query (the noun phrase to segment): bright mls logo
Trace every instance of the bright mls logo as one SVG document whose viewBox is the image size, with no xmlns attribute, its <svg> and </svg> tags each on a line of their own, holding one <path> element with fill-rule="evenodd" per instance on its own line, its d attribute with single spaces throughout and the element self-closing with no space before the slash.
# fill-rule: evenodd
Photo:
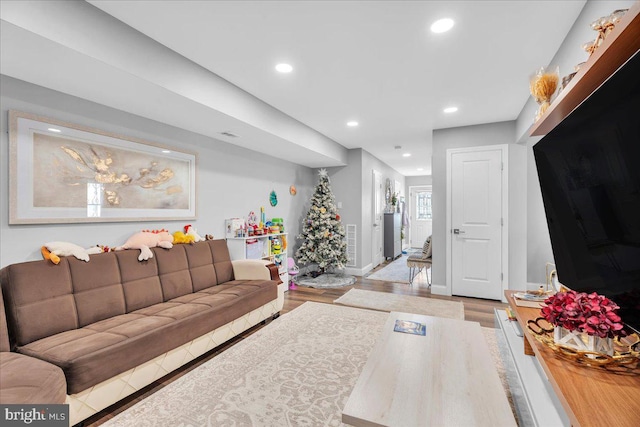
<svg viewBox="0 0 640 427">
<path fill-rule="evenodd" d="M 69 423 L 69 407 L 65 404 L 39 405 L 20 405 L 15 404 L 11 405 L 0 405 L 0 421 L 2 426 L 24 426 L 47 427 L 68 427 Z"/>
</svg>

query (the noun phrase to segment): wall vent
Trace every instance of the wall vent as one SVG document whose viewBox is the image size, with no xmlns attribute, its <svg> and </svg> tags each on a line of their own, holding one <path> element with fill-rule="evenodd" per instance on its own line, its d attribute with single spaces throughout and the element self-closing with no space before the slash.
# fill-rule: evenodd
<svg viewBox="0 0 640 427">
<path fill-rule="evenodd" d="M 356 228 L 356 224 L 346 224 L 346 230 L 347 252 L 347 258 L 348 260 L 346 266 L 349 267 L 356 267 L 357 263 L 356 256 L 356 247 L 357 243 Z"/>
</svg>

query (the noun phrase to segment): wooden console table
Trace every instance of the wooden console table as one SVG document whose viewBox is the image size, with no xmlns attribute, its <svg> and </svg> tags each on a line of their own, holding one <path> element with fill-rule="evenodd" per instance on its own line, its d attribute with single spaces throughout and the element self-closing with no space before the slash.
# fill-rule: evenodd
<svg viewBox="0 0 640 427">
<path fill-rule="evenodd" d="M 514 291 L 505 291 L 505 295 L 524 333 L 524 345 L 523 352 L 537 358 L 560 402 L 567 414 L 572 426 L 592 427 L 612 426 L 621 427 L 625 426 L 634 427 L 640 425 L 640 376 L 625 375 L 609 372 L 601 368 L 593 368 L 582 366 L 556 356 L 553 350 L 538 341 L 527 328 L 527 321 L 535 319 L 540 316 L 540 309 L 520 307 L 516 305 L 513 297 Z"/>
</svg>

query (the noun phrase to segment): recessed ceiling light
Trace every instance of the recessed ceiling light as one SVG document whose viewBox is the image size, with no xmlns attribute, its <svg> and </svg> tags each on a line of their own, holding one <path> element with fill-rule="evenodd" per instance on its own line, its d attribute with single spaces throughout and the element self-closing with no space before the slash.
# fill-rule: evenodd
<svg viewBox="0 0 640 427">
<path fill-rule="evenodd" d="M 411 155 L 411 153 L 405 153 L 401 156 L 406 157 L 410 157 Z"/>
<path fill-rule="evenodd" d="M 448 107 L 443 110 L 446 113 L 453 113 L 459 110 L 458 109 L 457 107 Z"/>
<path fill-rule="evenodd" d="M 169 150 L 162 150 L 162 153 L 171 153 L 171 151 Z"/>
<path fill-rule="evenodd" d="M 417 171 L 422 171 L 425 169 L 423 168 L 417 168 Z"/>
<path fill-rule="evenodd" d="M 442 33 L 448 31 L 454 26 L 454 22 L 452 19 L 448 18 L 445 18 L 438 20 L 433 23 L 430 28 L 432 32 L 437 33 Z"/>
<path fill-rule="evenodd" d="M 283 73 L 288 73 L 292 72 L 293 68 L 290 64 L 284 63 L 279 63 L 281 64 L 277 64 L 275 68 L 278 72 Z"/>
<path fill-rule="evenodd" d="M 49 131 L 57 133 L 60 133 L 61 131 L 60 129 L 52 128 L 48 128 L 48 132 Z"/>
<path fill-rule="evenodd" d="M 360 124 L 356 121 L 349 121 L 348 123 L 347 121 L 347 126 L 352 127 L 356 127 Z"/>
</svg>

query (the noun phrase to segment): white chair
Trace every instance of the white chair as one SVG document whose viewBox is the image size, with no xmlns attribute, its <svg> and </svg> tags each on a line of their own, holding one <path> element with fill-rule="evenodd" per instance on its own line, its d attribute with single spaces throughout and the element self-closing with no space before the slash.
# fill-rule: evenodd
<svg viewBox="0 0 640 427">
<path fill-rule="evenodd" d="M 407 261 L 407 265 L 410 270 L 410 284 L 412 284 L 416 276 L 421 273 L 422 269 L 430 269 L 432 265 L 432 249 L 431 240 L 432 236 L 429 236 L 423 245 L 423 249 L 421 253 L 412 255 L 408 257 Z M 428 270 L 426 271 L 427 279 L 429 287 L 431 286 L 431 281 Z"/>
</svg>

